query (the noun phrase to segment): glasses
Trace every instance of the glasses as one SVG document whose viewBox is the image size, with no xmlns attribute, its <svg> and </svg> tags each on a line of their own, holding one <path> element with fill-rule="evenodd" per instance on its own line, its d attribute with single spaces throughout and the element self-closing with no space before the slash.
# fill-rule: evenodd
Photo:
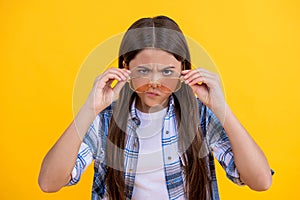
<svg viewBox="0 0 300 200">
<path fill-rule="evenodd" d="M 151 88 L 157 88 L 161 90 L 162 92 L 166 93 L 170 93 L 178 91 L 181 87 L 183 80 L 183 78 L 179 72 L 175 71 L 174 67 L 170 66 L 166 66 L 156 65 L 154 66 L 138 66 L 134 68 L 131 72 L 129 79 L 127 81 L 129 84 L 130 88 L 134 91 L 138 93 L 143 93 L 147 92 Z"/>
</svg>

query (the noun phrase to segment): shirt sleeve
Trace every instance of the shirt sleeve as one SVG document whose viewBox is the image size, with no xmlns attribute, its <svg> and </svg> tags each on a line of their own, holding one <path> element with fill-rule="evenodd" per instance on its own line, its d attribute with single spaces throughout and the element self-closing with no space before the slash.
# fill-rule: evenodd
<svg viewBox="0 0 300 200">
<path fill-rule="evenodd" d="M 83 173 L 92 162 L 95 158 L 99 140 L 98 131 L 99 126 L 99 122 L 100 120 L 98 115 L 96 118 L 90 126 L 85 136 L 78 152 L 77 158 L 73 169 L 71 175 L 71 179 L 67 185 L 67 186 L 74 185 L 78 183 Z"/>
<path fill-rule="evenodd" d="M 241 181 L 240 176 L 235 164 L 231 145 L 228 137 L 221 123 L 220 122 L 210 109 L 204 106 L 203 106 L 205 110 L 206 114 L 205 116 L 206 120 L 206 125 L 205 123 L 206 129 L 206 139 L 209 147 L 211 151 L 213 151 L 214 156 L 218 161 L 226 172 L 226 176 L 233 182 L 236 184 L 240 185 L 244 185 L 245 184 Z"/>
<path fill-rule="evenodd" d="M 92 162 L 93 160 L 93 158 L 91 150 L 87 144 L 83 143 L 82 143 L 79 150 L 77 157 L 76 162 L 71 174 L 71 179 L 67 185 L 67 186 L 74 185 L 78 183 L 83 173 Z"/>
</svg>

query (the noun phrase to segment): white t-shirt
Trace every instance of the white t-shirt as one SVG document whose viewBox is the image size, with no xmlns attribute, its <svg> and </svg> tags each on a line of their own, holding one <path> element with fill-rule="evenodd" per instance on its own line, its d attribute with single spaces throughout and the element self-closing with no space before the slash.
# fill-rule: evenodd
<svg viewBox="0 0 300 200">
<path fill-rule="evenodd" d="M 166 112 L 167 108 L 153 113 L 144 113 L 137 110 L 137 114 L 141 121 L 140 125 L 137 129 L 137 134 L 139 138 L 139 152 L 137 168 L 136 173 L 133 194 L 132 199 L 134 200 L 163 199 L 169 199 L 167 187 L 166 186 L 162 150 L 162 130 L 163 122 Z"/>
</svg>

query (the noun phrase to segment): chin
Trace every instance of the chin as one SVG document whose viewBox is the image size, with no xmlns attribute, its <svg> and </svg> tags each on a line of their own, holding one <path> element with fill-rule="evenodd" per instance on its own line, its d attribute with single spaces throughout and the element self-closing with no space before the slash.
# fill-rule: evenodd
<svg viewBox="0 0 300 200">
<path fill-rule="evenodd" d="M 141 107 L 142 107 L 142 110 L 153 108 L 163 108 L 167 106 L 168 98 L 169 96 L 164 97 L 158 96 L 154 97 L 150 97 L 146 95 L 142 94 L 138 95 L 141 101 L 139 102 Z"/>
</svg>

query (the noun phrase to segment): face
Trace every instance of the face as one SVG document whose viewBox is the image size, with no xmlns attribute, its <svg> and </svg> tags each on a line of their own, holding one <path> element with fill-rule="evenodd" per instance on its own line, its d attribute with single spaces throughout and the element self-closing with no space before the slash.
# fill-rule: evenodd
<svg viewBox="0 0 300 200">
<path fill-rule="evenodd" d="M 160 79 L 160 75 L 157 77 L 157 74 L 163 74 L 163 76 L 167 76 L 171 72 L 169 71 L 174 71 L 174 73 L 180 74 L 181 70 L 181 62 L 176 59 L 173 55 L 165 51 L 157 49 L 144 49 L 136 55 L 134 59 L 129 62 L 129 66 L 126 67 L 133 72 L 138 70 L 144 73 L 145 69 L 144 67 L 152 69 L 151 72 L 156 75 L 150 79 L 156 79 L 150 84 L 148 84 L 147 91 L 141 93 L 137 93 L 139 98 L 136 105 L 138 109 L 144 112 L 153 112 L 165 108 L 168 104 L 168 99 L 172 92 L 167 92 L 167 90 L 159 86 L 155 80 Z"/>
</svg>

